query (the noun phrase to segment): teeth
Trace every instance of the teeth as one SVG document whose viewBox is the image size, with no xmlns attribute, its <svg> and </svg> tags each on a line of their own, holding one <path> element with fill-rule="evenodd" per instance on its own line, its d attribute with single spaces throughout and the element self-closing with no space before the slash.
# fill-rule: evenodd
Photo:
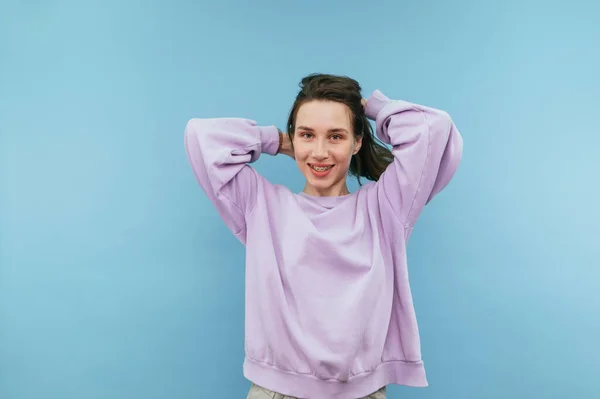
<svg viewBox="0 0 600 399">
<path fill-rule="evenodd" d="M 323 167 L 319 167 L 311 165 L 310 166 L 311 168 L 317 171 L 322 172 L 330 169 L 332 166 Z"/>
</svg>

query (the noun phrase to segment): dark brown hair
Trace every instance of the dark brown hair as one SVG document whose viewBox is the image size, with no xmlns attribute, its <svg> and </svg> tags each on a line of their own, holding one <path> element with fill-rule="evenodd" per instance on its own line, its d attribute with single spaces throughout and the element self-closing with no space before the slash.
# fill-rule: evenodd
<svg viewBox="0 0 600 399">
<path fill-rule="evenodd" d="M 293 138 L 298 110 L 304 103 L 315 100 L 339 102 L 346 105 L 350 111 L 354 137 L 362 137 L 362 145 L 357 154 L 352 157 L 348 172 L 355 176 L 361 185 L 360 177 L 370 180 L 377 181 L 386 168 L 393 160 L 393 155 L 387 147 L 379 143 L 366 116 L 362 101 L 361 87 L 357 81 L 348 77 L 325 74 L 312 74 L 303 78 L 299 85 L 301 90 L 298 94 L 290 112 L 287 125 L 288 134 Z"/>
</svg>

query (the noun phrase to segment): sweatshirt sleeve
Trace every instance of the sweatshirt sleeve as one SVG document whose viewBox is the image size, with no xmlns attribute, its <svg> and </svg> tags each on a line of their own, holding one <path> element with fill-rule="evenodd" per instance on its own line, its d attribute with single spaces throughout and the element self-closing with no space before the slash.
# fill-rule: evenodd
<svg viewBox="0 0 600 399">
<path fill-rule="evenodd" d="M 426 204 L 447 186 L 457 170 L 462 156 L 463 139 L 447 112 L 404 101 L 392 100 L 376 89 L 367 101 L 366 112 L 367 117 L 375 121 L 377 137 L 386 144 L 391 145 L 394 159 L 375 184 L 379 193 L 389 202 L 394 213 L 406 227 L 412 227 Z"/>
<path fill-rule="evenodd" d="M 184 143 L 188 159 L 197 181 L 215 207 L 227 226 L 241 242 L 245 244 L 246 217 L 252 210 L 257 200 L 257 187 L 259 176 L 249 164 L 255 162 L 264 153 L 275 156 L 279 145 L 279 132 L 275 126 L 258 126 L 255 121 L 238 118 L 223 118 L 203 119 L 195 118 L 188 122 L 185 130 Z"/>
</svg>

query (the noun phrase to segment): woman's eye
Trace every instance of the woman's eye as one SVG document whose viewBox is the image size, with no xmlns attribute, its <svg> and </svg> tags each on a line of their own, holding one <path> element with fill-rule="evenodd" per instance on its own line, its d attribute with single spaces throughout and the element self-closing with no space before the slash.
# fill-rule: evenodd
<svg viewBox="0 0 600 399">
<path fill-rule="evenodd" d="M 307 138 L 311 138 L 309 137 L 313 134 L 307 132 L 303 132 L 302 134 L 301 132 L 301 137 Z"/>
<path fill-rule="evenodd" d="M 335 140 L 338 140 L 342 138 L 342 136 L 340 135 L 336 135 L 338 134 L 334 135 L 331 137 Z"/>
</svg>

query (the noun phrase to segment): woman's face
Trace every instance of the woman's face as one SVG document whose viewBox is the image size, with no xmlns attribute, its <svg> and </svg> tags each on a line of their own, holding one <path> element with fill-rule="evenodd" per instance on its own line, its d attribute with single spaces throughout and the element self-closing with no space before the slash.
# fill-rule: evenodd
<svg viewBox="0 0 600 399">
<path fill-rule="evenodd" d="M 293 139 L 294 153 L 295 159 L 300 170 L 306 178 L 306 186 L 304 192 L 310 195 L 321 196 L 331 196 L 340 195 L 346 188 L 346 180 L 352 156 L 359 151 L 361 144 L 361 137 L 354 138 L 351 120 L 351 110 L 344 104 L 331 101 L 311 101 L 302 105 L 297 112 Z"/>
</svg>

